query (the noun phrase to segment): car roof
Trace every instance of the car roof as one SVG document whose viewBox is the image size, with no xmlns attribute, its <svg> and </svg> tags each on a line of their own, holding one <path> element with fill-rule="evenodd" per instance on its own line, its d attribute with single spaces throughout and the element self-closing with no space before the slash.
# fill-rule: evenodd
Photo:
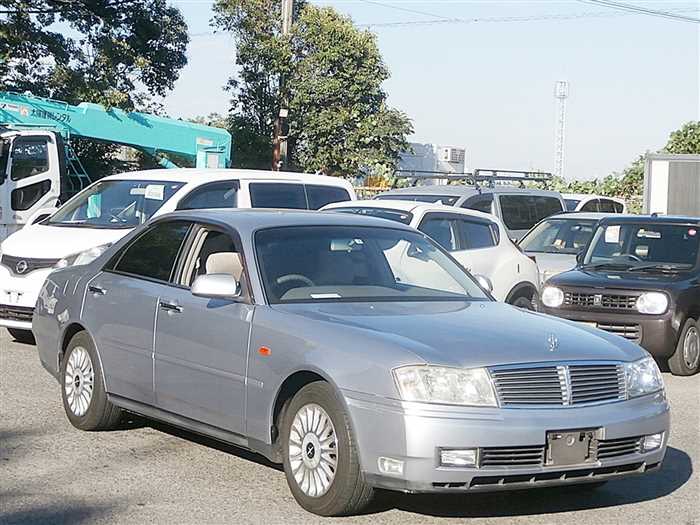
<svg viewBox="0 0 700 525">
<path fill-rule="evenodd" d="M 609 216 L 601 220 L 601 224 L 630 224 L 645 223 L 674 224 L 685 224 L 700 225 L 700 217 L 682 216 L 656 215 L 630 215 L 610 214 Z"/>
<path fill-rule="evenodd" d="M 143 170 L 112 175 L 105 177 L 100 180 L 148 180 L 168 182 L 202 183 L 220 180 L 258 180 L 262 179 L 267 180 L 271 179 L 285 182 L 326 183 L 332 182 L 340 186 L 349 185 L 348 181 L 339 178 L 305 173 L 285 172 L 277 172 L 261 170 L 239 169 L 186 168 L 176 168 L 174 169 L 163 169 Z"/>
<path fill-rule="evenodd" d="M 607 213 L 601 212 L 566 212 L 564 213 L 559 213 L 545 218 L 543 221 L 550 219 L 570 219 L 574 220 L 578 219 L 587 220 L 595 220 L 597 221 L 607 217 L 619 216 L 620 215 L 612 212 Z"/>
<path fill-rule="evenodd" d="M 404 229 L 410 231 L 416 230 L 400 223 L 384 219 L 344 213 L 322 213 L 315 211 L 297 210 L 261 209 L 238 209 L 222 208 L 220 209 L 204 209 L 186 210 L 169 213 L 158 217 L 158 221 L 170 218 L 178 218 L 188 220 L 225 224 L 233 227 L 242 234 L 249 234 L 260 229 L 293 226 L 322 226 L 379 227 L 393 229 Z"/>
<path fill-rule="evenodd" d="M 439 204 L 393 199 L 383 199 L 381 200 L 365 200 L 347 201 L 329 204 L 324 207 L 323 211 L 344 208 L 377 208 L 395 210 L 413 213 L 415 214 L 421 212 L 437 212 L 454 213 L 482 218 L 497 223 L 497 219 L 494 215 L 474 210 Z"/>
<path fill-rule="evenodd" d="M 469 196 L 479 194 L 519 193 L 533 195 L 551 196 L 559 198 L 561 193 L 555 191 L 538 189 L 522 188 L 511 186 L 499 186 L 493 187 L 482 186 L 478 187 L 471 185 L 455 184 L 449 185 L 427 185 L 396 189 L 381 193 L 380 195 L 439 195 L 462 196 Z"/>
</svg>

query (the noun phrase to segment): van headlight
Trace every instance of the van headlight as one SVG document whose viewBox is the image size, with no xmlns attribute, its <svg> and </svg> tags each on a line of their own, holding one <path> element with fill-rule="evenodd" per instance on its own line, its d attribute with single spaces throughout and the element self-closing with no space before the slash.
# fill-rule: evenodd
<svg viewBox="0 0 700 525">
<path fill-rule="evenodd" d="M 631 363 L 625 363 L 625 373 L 627 392 L 627 397 L 632 398 L 654 393 L 664 389 L 664 385 L 660 370 L 652 357 L 647 357 Z"/>
<path fill-rule="evenodd" d="M 563 291 L 559 288 L 552 286 L 546 286 L 543 291 L 541 296 L 541 300 L 543 304 L 547 307 L 553 308 L 557 308 L 561 306 L 564 301 L 564 295 Z"/>
<path fill-rule="evenodd" d="M 643 314 L 652 314 L 659 315 L 665 313 L 669 304 L 668 298 L 666 294 L 659 292 L 646 292 L 639 296 L 636 303 L 636 307 L 639 312 Z"/>
<path fill-rule="evenodd" d="M 105 252 L 111 245 L 111 243 L 102 245 L 62 258 L 56 263 L 55 268 L 65 268 L 71 266 L 77 266 L 86 265 L 90 263 Z"/>
<path fill-rule="evenodd" d="M 483 368 L 465 369 L 424 365 L 418 366 L 406 366 L 393 370 L 396 385 L 402 400 L 407 401 L 487 407 L 497 407 L 496 397 L 493 385 L 487 370 Z"/>
</svg>

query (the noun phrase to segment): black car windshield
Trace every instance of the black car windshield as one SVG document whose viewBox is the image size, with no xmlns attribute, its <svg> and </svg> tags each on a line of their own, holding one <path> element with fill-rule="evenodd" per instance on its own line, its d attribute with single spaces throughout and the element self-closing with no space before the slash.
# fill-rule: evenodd
<svg viewBox="0 0 700 525">
<path fill-rule="evenodd" d="M 700 234 L 700 228 L 695 226 L 663 223 L 626 223 L 603 225 L 596 230 L 584 260 L 584 265 L 595 266 L 620 266 L 668 269 L 677 268 L 691 268 L 697 265 Z"/>
<path fill-rule="evenodd" d="M 459 198 L 459 196 L 454 196 L 434 194 L 417 194 L 413 195 L 409 194 L 398 193 L 390 194 L 379 195 L 374 198 L 377 200 L 398 200 L 420 202 L 446 205 L 451 206 L 455 204 Z"/>
<path fill-rule="evenodd" d="M 382 218 L 409 225 L 413 218 L 413 215 L 409 212 L 388 208 L 366 207 L 344 207 L 342 208 L 333 208 L 327 211 L 356 214 L 366 216 Z"/>
<path fill-rule="evenodd" d="M 563 218 L 561 219 L 547 219 L 541 222 L 522 239 L 519 244 L 524 251 L 538 253 L 550 253 L 574 255 L 584 248 L 592 236 L 597 221 L 573 218 Z"/>
<path fill-rule="evenodd" d="M 184 185 L 184 183 L 165 181 L 133 180 L 109 180 L 98 182 L 77 195 L 58 210 L 50 219 L 48 224 L 62 226 L 102 228 L 132 228 L 145 222 Z"/>
<path fill-rule="evenodd" d="M 302 226 L 267 229 L 255 234 L 255 248 L 268 301 L 272 304 L 286 303 L 387 301 L 391 302 L 488 300 L 487 296 L 471 277 L 436 245 L 417 232 L 387 228 L 331 226 Z"/>
</svg>

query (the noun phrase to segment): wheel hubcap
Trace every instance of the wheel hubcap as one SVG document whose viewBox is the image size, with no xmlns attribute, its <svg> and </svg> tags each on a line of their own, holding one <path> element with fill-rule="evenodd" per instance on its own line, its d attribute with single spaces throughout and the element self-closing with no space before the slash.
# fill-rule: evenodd
<svg viewBox="0 0 700 525">
<path fill-rule="evenodd" d="M 695 327 L 688 330 L 685 337 L 683 349 L 683 355 L 686 366 L 690 369 L 694 369 L 698 364 L 698 360 L 700 357 L 700 335 Z"/>
<path fill-rule="evenodd" d="M 83 416 L 87 411 L 90 405 L 93 393 L 94 385 L 94 371 L 90 356 L 86 349 L 82 347 L 75 347 L 70 354 L 66 367 L 64 386 L 66 394 L 66 398 L 71 412 L 77 416 Z"/>
<path fill-rule="evenodd" d="M 291 469 L 298 486 L 307 495 L 313 497 L 319 497 L 325 494 L 330 488 L 335 476 L 337 465 L 337 436 L 331 419 L 323 408 L 315 404 L 309 404 L 304 406 L 298 411 L 293 420 L 289 438 L 288 451 Z"/>
</svg>

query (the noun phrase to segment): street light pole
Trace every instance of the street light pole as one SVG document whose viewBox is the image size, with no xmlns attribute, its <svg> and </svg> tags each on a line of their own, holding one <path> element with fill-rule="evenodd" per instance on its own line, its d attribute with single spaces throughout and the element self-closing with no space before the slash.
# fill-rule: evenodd
<svg viewBox="0 0 700 525">
<path fill-rule="evenodd" d="M 273 155 L 272 170 L 277 171 L 287 168 L 288 162 L 288 151 L 287 144 L 288 126 L 287 121 L 289 112 L 288 107 L 289 103 L 285 77 L 282 75 L 279 82 L 279 87 L 280 109 L 275 121 L 273 143 Z M 283 37 L 290 33 L 293 20 L 293 8 L 294 0 L 281 0 L 282 25 L 282 29 L 281 33 Z"/>
</svg>

